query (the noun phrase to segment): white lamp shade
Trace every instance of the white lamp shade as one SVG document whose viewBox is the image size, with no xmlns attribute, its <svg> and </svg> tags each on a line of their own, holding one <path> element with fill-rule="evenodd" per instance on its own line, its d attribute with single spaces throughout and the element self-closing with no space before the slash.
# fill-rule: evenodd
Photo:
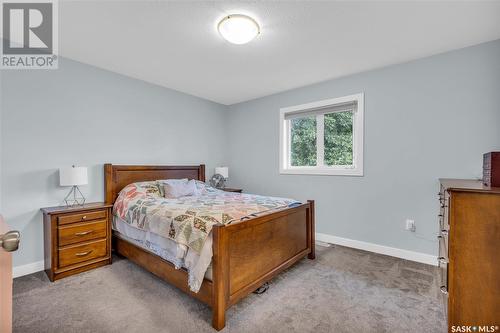
<svg viewBox="0 0 500 333">
<path fill-rule="evenodd" d="M 215 174 L 219 174 L 223 176 L 223 177 L 227 179 L 228 177 L 228 167 L 216 167 L 215 170 Z"/>
<path fill-rule="evenodd" d="M 73 186 L 84 185 L 88 184 L 87 167 L 71 167 L 69 168 L 63 168 L 59 169 L 60 182 L 60 186 Z"/>
</svg>

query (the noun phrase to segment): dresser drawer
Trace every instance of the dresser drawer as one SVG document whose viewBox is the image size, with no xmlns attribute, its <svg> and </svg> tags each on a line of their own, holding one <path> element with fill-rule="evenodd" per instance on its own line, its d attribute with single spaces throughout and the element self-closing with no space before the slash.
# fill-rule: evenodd
<svg viewBox="0 0 500 333">
<path fill-rule="evenodd" d="M 446 230 L 441 230 L 438 237 L 439 245 L 439 257 L 443 257 L 446 259 L 448 259 L 448 231 Z"/>
<path fill-rule="evenodd" d="M 438 264 L 439 268 L 439 286 L 445 311 L 445 315 L 447 316 L 448 306 L 448 263 L 442 260 L 440 260 Z"/>
<path fill-rule="evenodd" d="M 441 213 L 440 211 L 439 218 L 439 231 L 444 230 L 446 227 L 446 225 L 444 221 L 444 211 L 442 211 Z"/>
<path fill-rule="evenodd" d="M 440 221 L 440 229 L 448 229 L 449 227 L 449 193 L 445 190 L 442 195 L 441 197 L 440 195 L 440 215 L 439 213 Z"/>
<path fill-rule="evenodd" d="M 105 257 L 107 253 L 107 240 L 105 239 L 70 246 L 63 248 L 58 249 L 59 259 L 59 263 L 58 267 L 61 268 L 82 262 L 101 257 Z"/>
<path fill-rule="evenodd" d="M 80 242 L 88 241 L 93 239 L 104 238 L 107 236 L 107 220 L 95 220 L 87 222 L 74 223 L 58 227 L 58 246 L 63 246 Z"/>
<path fill-rule="evenodd" d="M 58 225 L 62 225 L 72 223 L 81 222 L 100 219 L 105 219 L 107 216 L 107 211 L 105 210 L 99 210 L 97 211 L 85 212 L 72 214 L 68 214 L 62 215 L 57 217 Z"/>
</svg>

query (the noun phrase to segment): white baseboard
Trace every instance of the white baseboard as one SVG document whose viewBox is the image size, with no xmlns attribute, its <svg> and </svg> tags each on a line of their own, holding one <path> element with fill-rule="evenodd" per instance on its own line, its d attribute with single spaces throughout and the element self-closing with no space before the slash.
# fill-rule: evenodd
<svg viewBox="0 0 500 333">
<path fill-rule="evenodd" d="M 19 277 L 37 272 L 44 270 L 44 261 L 42 260 L 43 261 L 34 262 L 29 264 L 13 267 L 13 278 Z"/>
<path fill-rule="evenodd" d="M 421 263 L 437 266 L 437 257 L 429 254 L 422 253 L 391 247 L 389 247 L 377 244 L 366 242 L 320 233 L 316 233 L 316 240 L 348 247 L 396 257 Z"/>
</svg>

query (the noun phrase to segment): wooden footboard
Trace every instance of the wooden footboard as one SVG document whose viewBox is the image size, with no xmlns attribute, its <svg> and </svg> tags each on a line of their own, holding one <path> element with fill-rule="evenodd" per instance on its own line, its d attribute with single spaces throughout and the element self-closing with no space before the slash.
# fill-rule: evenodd
<svg viewBox="0 0 500 333">
<path fill-rule="evenodd" d="M 314 201 L 308 201 L 308 203 L 295 207 L 230 225 L 219 225 L 214 228 L 213 257 L 213 327 L 218 330 L 222 329 L 225 325 L 225 310 L 272 278 L 276 275 L 307 255 L 311 259 L 315 258 L 314 245 Z"/>
</svg>

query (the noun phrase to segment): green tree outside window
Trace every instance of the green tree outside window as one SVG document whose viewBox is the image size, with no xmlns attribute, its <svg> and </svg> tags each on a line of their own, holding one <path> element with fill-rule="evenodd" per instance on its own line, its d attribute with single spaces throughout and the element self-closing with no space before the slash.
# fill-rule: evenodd
<svg viewBox="0 0 500 333">
<path fill-rule="evenodd" d="M 329 166 L 340 165 L 353 165 L 353 111 L 347 112 L 339 112 L 327 114 L 324 115 L 324 164 Z"/>
<path fill-rule="evenodd" d="M 291 160 L 290 162 L 291 166 L 316 166 L 317 153 L 316 146 L 316 116 L 310 116 L 308 117 L 304 117 L 292 119 L 290 120 L 291 140 Z"/>
<path fill-rule="evenodd" d="M 345 165 L 353 165 L 353 111 L 340 112 L 330 113 L 324 115 L 324 138 L 318 138 L 324 140 L 324 165 L 328 166 Z M 317 125 L 316 116 L 312 115 L 306 117 L 294 118 L 290 120 L 290 166 L 317 166 Z"/>
</svg>

